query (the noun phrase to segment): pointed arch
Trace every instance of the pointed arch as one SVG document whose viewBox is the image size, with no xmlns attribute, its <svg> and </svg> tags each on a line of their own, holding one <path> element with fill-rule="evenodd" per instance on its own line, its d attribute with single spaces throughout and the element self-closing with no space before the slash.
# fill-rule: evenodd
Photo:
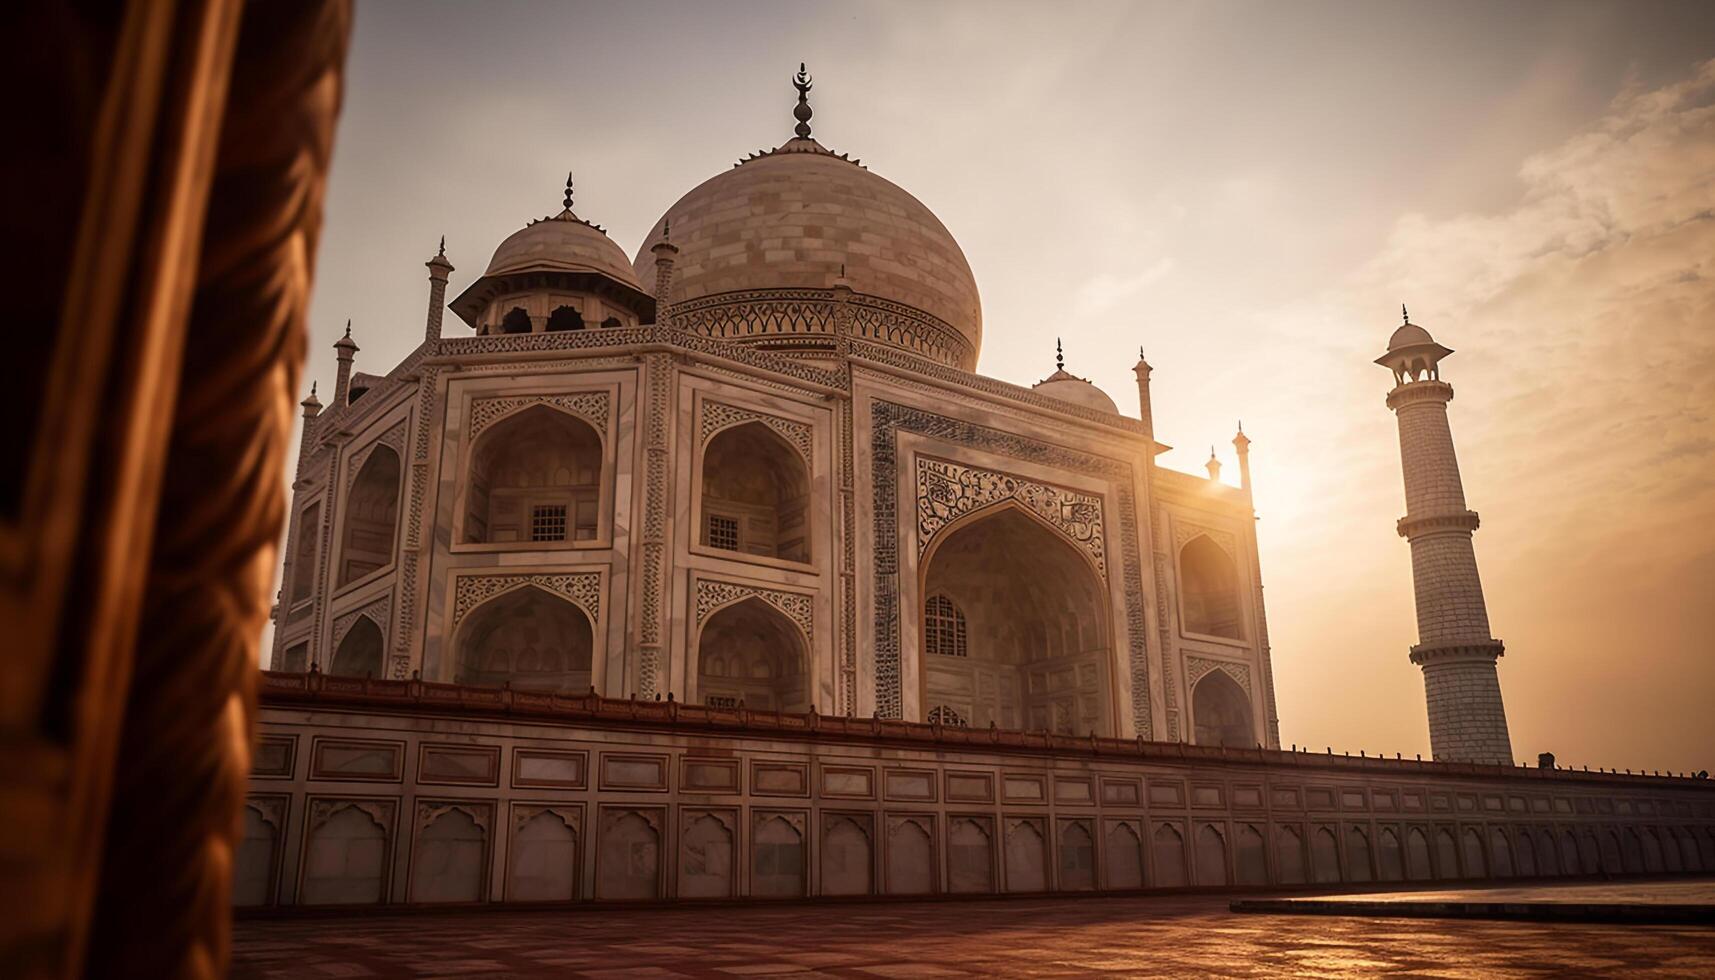
<svg viewBox="0 0 1715 980">
<path fill-rule="evenodd" d="M 734 834 L 727 821 L 715 813 L 704 813 L 693 818 L 681 835 L 678 896 L 688 898 L 726 898 L 732 895 L 733 878 Z"/>
<path fill-rule="evenodd" d="M 697 698 L 710 705 L 735 706 L 741 703 L 751 709 L 801 712 L 809 709 L 809 650 L 806 637 L 789 616 L 754 593 L 721 605 L 704 620 L 696 638 L 697 661 Z"/>
<path fill-rule="evenodd" d="M 586 419 L 548 403 L 537 403 L 511 413 L 483 429 L 472 444 L 466 473 L 463 536 L 464 543 L 504 543 L 528 547 L 594 539 L 598 536 L 604 452 L 600 433 Z"/>
<path fill-rule="evenodd" d="M 1225 671 L 1214 668 L 1198 679 L 1192 691 L 1192 709 L 1195 744 L 1239 748 L 1252 748 L 1258 744 L 1253 722 L 1249 696 Z"/>
<path fill-rule="evenodd" d="M 1405 868 L 1409 880 L 1420 881 L 1428 880 L 1434 877 L 1433 865 L 1428 839 L 1423 830 L 1417 827 L 1412 827 L 1407 831 L 1405 854 L 1406 859 Z"/>
<path fill-rule="evenodd" d="M 1362 828 L 1354 826 L 1347 829 L 1347 880 L 1353 882 L 1367 882 L 1373 879 L 1372 869 L 1373 857 L 1368 833 Z"/>
<path fill-rule="evenodd" d="M 964 817 L 951 820 L 948 832 L 948 874 L 950 890 L 956 893 L 987 893 L 993 891 L 993 854 L 992 837 L 987 824 L 972 818 Z"/>
<path fill-rule="evenodd" d="M 1492 859 L 1491 864 L 1493 877 L 1513 877 L 1516 872 L 1512 845 L 1508 835 L 1503 828 L 1495 828 L 1490 831 Z"/>
<path fill-rule="evenodd" d="M 1298 831 L 1291 826 L 1281 826 L 1277 828 L 1275 853 L 1278 871 L 1278 884 L 1299 884 L 1306 883 L 1307 879 L 1303 840 Z"/>
<path fill-rule="evenodd" d="M 753 833 L 752 895 L 773 897 L 798 897 L 804 895 L 805 863 L 804 833 L 784 815 L 772 814 L 761 818 Z"/>
<path fill-rule="evenodd" d="M 1341 878 L 1338 849 L 1338 843 L 1332 830 L 1326 827 L 1321 827 L 1316 829 L 1311 839 L 1311 861 L 1313 880 L 1318 884 L 1339 882 Z"/>
<path fill-rule="evenodd" d="M 1059 845 L 1058 886 L 1060 890 L 1089 890 L 1094 888 L 1096 883 L 1096 850 L 1094 838 L 1088 826 L 1081 820 L 1062 822 Z"/>
<path fill-rule="evenodd" d="M 383 660 L 384 654 L 384 641 L 380 628 L 368 615 L 359 615 L 342 638 L 327 673 L 338 676 L 379 678 L 384 676 Z"/>
<path fill-rule="evenodd" d="M 921 657 L 917 665 L 921 706 L 950 706 L 975 727 L 1053 731 L 1065 734 L 1111 734 L 1117 710 L 1113 703 L 1111 617 L 1107 587 L 1088 554 L 1062 531 L 1010 498 L 964 515 L 943 527 L 929 544 L 920 565 L 920 595 L 946 597 L 964 616 L 969 640 L 965 658 Z"/>
<path fill-rule="evenodd" d="M 362 806 L 348 804 L 340 807 L 312 826 L 306 839 L 300 900 L 304 905 L 375 904 L 384 900 L 387 865 L 388 830 Z"/>
<path fill-rule="evenodd" d="M 838 815 L 825 825 L 820 849 L 821 895 L 871 895 L 874 859 L 869 827 L 846 815 Z"/>
<path fill-rule="evenodd" d="M 1376 851 L 1377 877 L 1383 881 L 1400 881 L 1405 879 L 1404 857 L 1399 836 L 1393 827 L 1383 827 L 1378 834 Z"/>
<path fill-rule="evenodd" d="M 501 334 L 522 334 L 532 332 L 532 324 L 528 312 L 522 307 L 513 307 L 504 315 L 495 332 Z"/>
<path fill-rule="evenodd" d="M 699 543 L 705 547 L 798 562 L 811 561 L 809 509 L 812 484 L 807 461 L 786 439 L 764 422 L 753 419 L 718 430 L 702 447 L 701 466 Z"/>
<path fill-rule="evenodd" d="M 1458 847 L 1451 829 L 1443 827 L 1438 830 L 1435 836 L 1435 878 L 1443 880 L 1461 878 Z"/>
<path fill-rule="evenodd" d="M 410 900 L 419 903 L 473 903 L 481 900 L 487 874 L 486 855 L 486 827 L 463 806 L 452 806 L 437 814 L 419 829 L 412 850 Z"/>
<path fill-rule="evenodd" d="M 893 821 L 886 840 L 886 885 L 888 894 L 930 894 L 936 890 L 936 871 L 933 842 L 929 831 L 920 820 L 924 818 L 905 818 Z"/>
<path fill-rule="evenodd" d="M 339 586 L 344 586 L 393 563 L 399 505 L 401 469 L 399 456 L 391 446 L 377 444 L 368 454 L 354 478 L 347 496 L 340 557 Z"/>
<path fill-rule="evenodd" d="M 1144 887 L 1143 864 L 1143 846 L 1137 831 L 1130 823 L 1119 822 L 1111 825 L 1107 834 L 1103 851 L 1105 875 L 1104 882 L 1106 888 L 1110 890 L 1138 889 Z"/>
<path fill-rule="evenodd" d="M 1256 826 L 1245 824 L 1239 826 L 1236 831 L 1235 854 L 1236 883 L 1242 885 L 1267 885 L 1269 880 L 1265 844 L 1262 834 Z"/>
<path fill-rule="evenodd" d="M 1468 878 L 1485 878 L 1489 876 L 1488 866 L 1483 843 L 1476 828 L 1466 827 L 1462 837 L 1462 856 L 1464 876 Z"/>
<path fill-rule="evenodd" d="M 1182 625 L 1185 632 L 1234 639 L 1244 639 L 1238 569 L 1232 557 L 1206 534 L 1197 534 L 1185 543 L 1179 550 L 1180 598 Z"/>
<path fill-rule="evenodd" d="M 1225 886 L 1228 882 L 1226 842 L 1224 834 L 1214 824 L 1204 824 L 1198 831 L 1196 843 L 1196 854 L 1198 884 L 1206 886 Z"/>
<path fill-rule="evenodd" d="M 553 310 L 547 321 L 546 331 L 555 332 L 581 330 L 585 328 L 585 322 L 581 313 L 576 307 L 569 305 L 561 305 Z"/>
<path fill-rule="evenodd" d="M 1152 855 L 1155 872 L 1154 884 L 1158 887 L 1170 888 L 1183 887 L 1188 883 L 1184 840 L 1177 828 L 1170 824 L 1159 824 L 1152 835 Z"/>
<path fill-rule="evenodd" d="M 522 689 L 584 694 L 593 686 L 594 626 L 583 609 L 570 601 L 530 584 L 502 592 L 473 609 L 455 628 L 454 682 L 474 686 L 498 687 L 509 685 Z"/>
<path fill-rule="evenodd" d="M 311 597 L 317 575 L 318 544 L 321 536 L 321 502 L 317 501 L 311 504 L 301 512 L 299 517 L 297 538 L 293 552 L 293 563 L 289 603 L 295 603 Z"/>
<path fill-rule="evenodd" d="M 563 814 L 553 808 L 545 808 L 529 818 L 514 831 L 511 844 L 512 866 L 507 898 L 513 901 L 570 901 L 578 895 L 578 832 Z"/>
</svg>

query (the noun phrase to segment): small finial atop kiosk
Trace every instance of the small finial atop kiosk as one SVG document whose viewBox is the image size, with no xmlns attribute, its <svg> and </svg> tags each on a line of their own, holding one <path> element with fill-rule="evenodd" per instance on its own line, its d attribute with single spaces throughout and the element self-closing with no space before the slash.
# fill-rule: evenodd
<svg viewBox="0 0 1715 980">
<path fill-rule="evenodd" d="M 809 139 L 812 131 L 809 122 L 813 114 L 807 97 L 812 88 L 813 77 L 807 72 L 805 64 L 801 63 L 798 71 L 792 80 L 798 94 L 798 103 L 793 113 L 797 123 L 794 129 L 795 134 L 798 138 Z"/>
</svg>

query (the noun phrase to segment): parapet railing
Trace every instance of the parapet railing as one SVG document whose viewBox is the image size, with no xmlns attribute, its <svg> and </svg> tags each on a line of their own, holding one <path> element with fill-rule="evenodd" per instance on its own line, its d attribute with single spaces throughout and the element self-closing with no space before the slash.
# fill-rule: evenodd
<svg viewBox="0 0 1715 980">
<path fill-rule="evenodd" d="M 675 701 L 608 698 L 595 693 L 569 694 L 406 680 L 389 680 L 261 670 L 258 696 L 261 706 L 396 711 L 455 716 L 723 734 L 728 736 L 857 742 L 923 750 L 957 750 L 1114 759 L 1182 764 L 1199 763 L 1402 776 L 1457 776 L 1598 783 L 1622 781 L 1633 790 L 1642 784 L 1715 792 L 1715 782 L 1705 778 L 1643 773 L 1635 774 L 1331 754 L 1273 749 L 1202 746 L 1178 742 L 1063 735 L 1050 732 L 964 727 L 890 719 L 802 713 L 700 705 Z"/>
</svg>

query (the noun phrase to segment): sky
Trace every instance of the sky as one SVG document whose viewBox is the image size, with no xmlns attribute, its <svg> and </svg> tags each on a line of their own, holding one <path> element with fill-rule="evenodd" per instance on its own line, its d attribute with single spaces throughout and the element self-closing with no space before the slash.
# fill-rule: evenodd
<svg viewBox="0 0 1715 980">
<path fill-rule="evenodd" d="M 1408 547 L 1393 529 L 1404 508 L 1388 372 L 1374 365 L 1406 302 L 1415 321 L 1456 352 L 1441 370 L 1458 394 L 1449 409 L 1469 504 L 1483 516 L 1475 541 L 1493 628 L 1508 650 L 1499 667 L 1516 758 L 1551 750 L 1563 765 L 1675 770 L 1715 769 L 1715 4 L 1695 2 L 1058 2 L 433 3 L 359 2 L 313 296 L 309 379 L 332 389 L 335 341 L 350 317 L 361 371 L 384 373 L 422 337 L 427 259 L 445 234 L 454 296 L 479 274 L 494 246 L 528 220 L 557 212 L 566 171 L 576 172 L 578 210 L 633 254 L 653 221 L 695 184 L 790 136 L 793 69 L 809 63 L 816 138 L 911 192 L 939 216 L 964 248 L 983 297 L 982 374 L 1028 385 L 1052 372 L 1054 339 L 1064 338 L 1068 366 L 1136 412 L 1132 364 L 1140 345 L 1154 367 L 1152 407 L 1166 466 L 1199 473 L 1212 445 L 1234 479 L 1232 436 L 1240 419 L 1252 443 L 1254 487 L 1282 743 L 1346 751 L 1429 753 L 1421 674 L 1406 658 L 1415 635 Z"/>
</svg>

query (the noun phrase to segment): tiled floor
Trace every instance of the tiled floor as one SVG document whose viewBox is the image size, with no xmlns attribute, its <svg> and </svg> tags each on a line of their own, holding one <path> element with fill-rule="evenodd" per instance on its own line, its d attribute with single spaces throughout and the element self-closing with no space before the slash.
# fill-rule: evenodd
<svg viewBox="0 0 1715 980">
<path fill-rule="evenodd" d="M 1166 896 L 1162 897 L 855 905 L 744 906 L 623 910 L 491 911 L 370 915 L 240 921 L 235 928 L 235 978 L 408 977 L 498 978 L 552 976 L 601 978 L 762 977 L 924 978 L 966 976 L 1068 977 L 1127 976 L 1325 977 L 1400 973 L 1423 977 L 1517 977 L 1609 973 L 1646 977 L 1715 976 L 1715 928 L 1594 926 L 1501 922 L 1238 915 L 1226 910 L 1231 896 Z"/>
</svg>

